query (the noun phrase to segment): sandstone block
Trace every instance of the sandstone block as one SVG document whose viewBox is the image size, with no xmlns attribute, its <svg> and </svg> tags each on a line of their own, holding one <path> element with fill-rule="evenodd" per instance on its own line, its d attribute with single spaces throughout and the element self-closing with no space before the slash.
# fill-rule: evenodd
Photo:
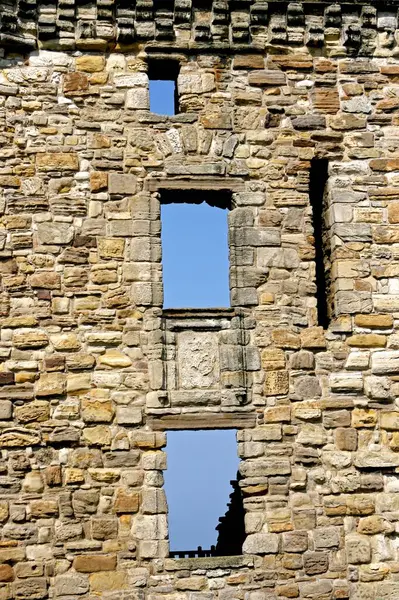
<svg viewBox="0 0 399 600">
<path fill-rule="evenodd" d="M 100 425 L 93 427 L 88 427 L 83 430 L 83 438 L 85 442 L 90 446 L 110 446 L 112 439 L 111 433 L 109 427 Z"/>
<path fill-rule="evenodd" d="M 36 164 L 39 171 L 49 172 L 50 171 L 79 171 L 79 161 L 77 153 L 55 152 L 52 153 L 39 153 L 36 157 Z"/>
<path fill-rule="evenodd" d="M 82 403 L 82 417 L 84 421 L 90 423 L 90 422 L 99 423 L 103 422 L 107 423 L 112 421 L 114 414 L 114 409 L 111 401 L 107 400 L 93 399 L 88 398 L 88 399 L 85 398 Z"/>
<path fill-rule="evenodd" d="M 40 443 L 41 439 L 40 433 L 32 431 L 28 429 L 17 428 L 9 429 L 4 429 L 0 434 L 0 448 L 13 448 L 32 446 L 38 445 Z"/>
<path fill-rule="evenodd" d="M 270 371 L 266 372 L 265 376 L 264 393 L 267 396 L 283 395 L 288 393 L 289 389 L 289 376 L 287 371 L 279 370 L 281 371 Z"/>
<path fill-rule="evenodd" d="M 90 173 L 90 188 L 92 192 L 98 192 L 103 190 L 108 187 L 108 172 L 95 171 Z"/>
<path fill-rule="evenodd" d="M 96 594 L 104 592 L 121 591 L 128 588 L 128 584 L 127 571 L 108 571 L 93 573 L 90 577 L 90 590 Z"/>
<path fill-rule="evenodd" d="M 12 418 L 12 405 L 11 401 L 7 400 L 0 400 L 0 421 L 3 420 L 7 420 Z"/>
<path fill-rule="evenodd" d="M 269 533 L 255 533 L 247 536 L 243 545 L 243 554 L 277 554 L 279 546 L 279 537 L 277 534 Z"/>
<path fill-rule="evenodd" d="M 136 190 L 137 178 L 133 175 L 124 174 L 116 173 L 110 173 L 108 177 L 108 188 L 110 194 L 131 195 L 135 194 Z"/>
<path fill-rule="evenodd" d="M 100 72 L 100 71 L 104 70 L 105 66 L 105 57 L 97 55 L 86 55 L 86 54 L 76 58 L 76 67 L 77 71 L 82 71 L 90 73 Z"/>
<path fill-rule="evenodd" d="M 374 328 L 379 329 L 388 328 L 392 327 L 393 323 L 393 319 L 392 315 L 376 315 L 372 314 L 368 315 L 355 315 L 355 324 L 360 327 L 369 328 Z"/>
<path fill-rule="evenodd" d="M 52 290 L 59 290 L 61 286 L 61 279 L 59 274 L 57 273 L 46 271 L 41 271 L 43 272 L 38 272 L 30 276 L 28 280 L 32 288 L 40 288 Z"/>
<path fill-rule="evenodd" d="M 68 573 L 63 575 L 57 575 L 55 578 L 55 591 L 57 596 L 72 596 L 85 594 L 89 589 L 89 583 L 87 577 L 78 573 Z"/>
<path fill-rule="evenodd" d="M 130 358 L 124 353 L 118 350 L 114 349 L 108 349 L 104 354 L 99 356 L 98 363 L 101 366 L 105 366 L 113 368 L 125 368 L 131 366 L 132 362 Z"/>
<path fill-rule="evenodd" d="M 386 336 L 378 334 L 356 334 L 347 339 L 348 346 L 362 348 L 385 347 L 387 340 Z"/>
<path fill-rule="evenodd" d="M 377 422 L 378 416 L 378 412 L 374 409 L 369 409 L 355 408 L 352 412 L 352 426 L 356 428 L 360 428 L 369 427 L 374 428 Z"/>
<path fill-rule="evenodd" d="M 88 573 L 111 571 L 115 571 L 117 562 L 115 555 L 94 555 L 81 555 L 75 557 L 73 563 L 73 567 L 77 572 Z"/>
<path fill-rule="evenodd" d="M 38 329 L 32 330 L 27 329 L 23 331 L 16 331 L 13 335 L 13 342 L 16 348 L 27 349 L 42 348 L 48 344 L 48 336 L 46 332 Z"/>
<path fill-rule="evenodd" d="M 45 373 L 41 374 L 39 381 L 35 384 L 35 392 L 37 397 L 60 395 L 64 394 L 66 389 L 66 377 L 63 373 Z"/>
<path fill-rule="evenodd" d="M 371 562 L 371 551 L 369 539 L 365 537 L 358 535 L 352 535 L 346 537 L 346 551 L 347 555 L 348 563 L 353 564 L 358 564 L 367 563 Z"/>
<path fill-rule="evenodd" d="M 117 407 L 116 416 L 116 420 L 119 425 L 139 425 L 142 421 L 142 410 L 140 407 L 128 406 L 124 407 L 120 406 L 121 407 Z"/>
<path fill-rule="evenodd" d="M 74 92 L 79 92 L 86 91 L 89 86 L 89 82 L 87 77 L 85 74 L 78 72 L 72 72 L 70 73 L 65 73 L 63 80 L 63 85 L 64 93 L 69 94 L 67 93 Z"/>
<path fill-rule="evenodd" d="M 15 416 L 18 421 L 22 423 L 37 422 L 42 422 L 48 420 L 50 417 L 50 406 L 49 402 L 37 400 L 23 405 L 15 407 Z"/>
<path fill-rule="evenodd" d="M 118 488 L 115 499 L 113 508 L 115 513 L 121 513 L 126 514 L 133 513 L 137 513 L 139 508 L 139 500 L 140 498 L 138 492 L 128 492 L 122 488 Z"/>
<path fill-rule="evenodd" d="M 371 359 L 371 365 L 372 373 L 377 375 L 392 374 L 399 374 L 399 351 L 381 351 L 379 352 L 373 352 Z"/>
<path fill-rule="evenodd" d="M 386 159 L 380 158 L 382 159 L 375 159 L 370 161 L 370 168 L 375 171 L 379 171 L 388 172 L 395 171 L 399 170 L 399 158 Z"/>
<path fill-rule="evenodd" d="M 72 241 L 74 234 L 74 229 L 69 225 L 65 223 L 49 223 L 40 223 L 37 229 L 37 233 L 40 243 L 49 245 L 58 244 L 62 245 L 70 243 Z"/>
<path fill-rule="evenodd" d="M 286 422 L 290 422 L 291 416 L 291 407 L 288 405 L 278 405 L 278 406 L 266 408 L 264 415 L 264 419 L 266 423 Z"/>
<path fill-rule="evenodd" d="M 97 244 L 99 252 L 99 257 L 106 259 L 122 259 L 124 256 L 125 240 L 122 238 L 99 238 Z"/>
<path fill-rule="evenodd" d="M 30 503 L 30 512 L 33 517 L 40 518 L 48 517 L 53 516 L 58 516 L 58 502 L 53 500 L 35 500 Z"/>
<path fill-rule="evenodd" d="M 15 598 L 23 600 L 39 600 L 47 598 L 47 583 L 46 578 L 32 577 L 33 578 L 20 579 L 13 584 L 15 596 Z"/>
<path fill-rule="evenodd" d="M 0 582 L 4 583 L 13 581 L 15 577 L 13 568 L 9 565 L 5 564 L 1 564 L 3 565 L 0 565 Z"/>
</svg>

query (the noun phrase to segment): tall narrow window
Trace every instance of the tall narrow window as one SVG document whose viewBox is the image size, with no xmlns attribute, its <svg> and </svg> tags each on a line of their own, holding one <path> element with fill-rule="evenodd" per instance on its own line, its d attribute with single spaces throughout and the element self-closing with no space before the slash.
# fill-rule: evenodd
<svg viewBox="0 0 399 600">
<path fill-rule="evenodd" d="M 230 306 L 229 295 L 229 271 L 227 209 L 230 203 L 230 196 L 222 192 L 166 190 L 161 193 L 162 249 L 164 292 L 164 308 L 214 308 Z"/>
<path fill-rule="evenodd" d="M 201 431 L 171 431 L 167 433 L 168 468 L 165 474 L 165 487 L 168 501 L 169 517 L 169 532 L 171 556 L 178 557 L 237 555 L 241 553 L 245 534 L 244 525 L 244 512 L 241 492 L 239 487 L 237 474 L 239 461 L 237 454 L 236 435 L 235 430 L 203 430 Z"/>
<path fill-rule="evenodd" d="M 328 242 L 327 232 L 324 221 L 326 212 L 325 199 L 325 194 L 328 177 L 328 161 L 324 159 L 319 160 L 315 159 L 311 162 L 309 189 L 310 203 L 312 208 L 315 248 L 316 292 L 317 304 L 318 324 L 324 328 L 328 328 L 330 321 L 330 309 L 328 300 L 330 283 L 329 284 L 330 274 L 330 245 Z"/>
<path fill-rule="evenodd" d="M 150 60 L 148 70 L 150 102 L 150 110 L 155 113 L 165 115 L 174 115 L 179 112 L 179 108 L 177 84 L 177 80 L 179 69 L 179 65 L 177 61 L 163 60 Z"/>
</svg>

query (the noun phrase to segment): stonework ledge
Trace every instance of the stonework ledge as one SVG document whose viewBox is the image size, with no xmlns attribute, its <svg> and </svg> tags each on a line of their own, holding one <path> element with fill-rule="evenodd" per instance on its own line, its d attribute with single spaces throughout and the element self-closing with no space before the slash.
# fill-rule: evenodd
<svg viewBox="0 0 399 600">
<path fill-rule="evenodd" d="M 165 559 L 165 571 L 173 571 L 201 569 L 234 568 L 245 567 L 255 567 L 258 559 L 259 562 L 261 557 L 247 556 L 222 556 L 218 557 L 191 558 L 173 559 Z"/>
</svg>

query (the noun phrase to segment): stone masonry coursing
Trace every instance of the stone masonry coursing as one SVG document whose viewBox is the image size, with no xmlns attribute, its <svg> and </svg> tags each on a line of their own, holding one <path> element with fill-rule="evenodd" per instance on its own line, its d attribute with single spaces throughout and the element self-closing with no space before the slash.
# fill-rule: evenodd
<svg viewBox="0 0 399 600">
<path fill-rule="evenodd" d="M 208 0 L 138 1 L 8 0 L 0 5 L 0 274 L 0 453 L 0 599 L 123 600 L 340 600 L 393 600 L 399 597 L 399 479 L 399 284 L 399 38 L 397 2 L 276 2 Z M 167 504 L 163 488 L 168 428 L 237 427 L 247 534 L 242 557 L 168 559 Z M 229 198 L 231 310 L 162 310 L 162 287 L 160 202 L 165 192 L 196 190 Z M 326 331 L 317 322 L 314 239 L 309 194 L 309 170 L 314 159 L 329 160 L 329 177 L 325 193 L 324 238 L 328 239 L 331 321 Z M 179 62 L 179 114 L 167 118 L 149 112 L 148 62 L 168 58 Z"/>
</svg>

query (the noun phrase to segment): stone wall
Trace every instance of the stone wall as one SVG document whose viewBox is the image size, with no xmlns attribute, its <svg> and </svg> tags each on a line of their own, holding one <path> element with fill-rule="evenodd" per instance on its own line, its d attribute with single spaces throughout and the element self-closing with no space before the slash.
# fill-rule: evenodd
<svg viewBox="0 0 399 600">
<path fill-rule="evenodd" d="M 198 2 L 175 0 L 174 7 L 137 0 L 133 8 L 100 0 L 94 3 L 5 1 L 0 8 L 0 137 L 0 325 L 0 600 L 49 598 L 93 600 L 284 600 L 288 598 L 327 600 L 392 600 L 398 598 L 399 438 L 399 285 L 399 40 L 396 3 L 332 3 Z M 168 559 L 167 504 L 163 488 L 167 429 L 236 428 L 247 535 L 241 557 Z M 164 195 L 194 191 L 229 201 L 231 309 L 162 311 L 162 283 L 160 203 Z M 323 226 L 331 321 L 326 331 L 317 322 L 314 240 L 308 178 L 320 158 L 329 162 Z M 179 62 L 179 114 L 167 118 L 149 112 L 148 61 L 167 57 Z"/>
</svg>

